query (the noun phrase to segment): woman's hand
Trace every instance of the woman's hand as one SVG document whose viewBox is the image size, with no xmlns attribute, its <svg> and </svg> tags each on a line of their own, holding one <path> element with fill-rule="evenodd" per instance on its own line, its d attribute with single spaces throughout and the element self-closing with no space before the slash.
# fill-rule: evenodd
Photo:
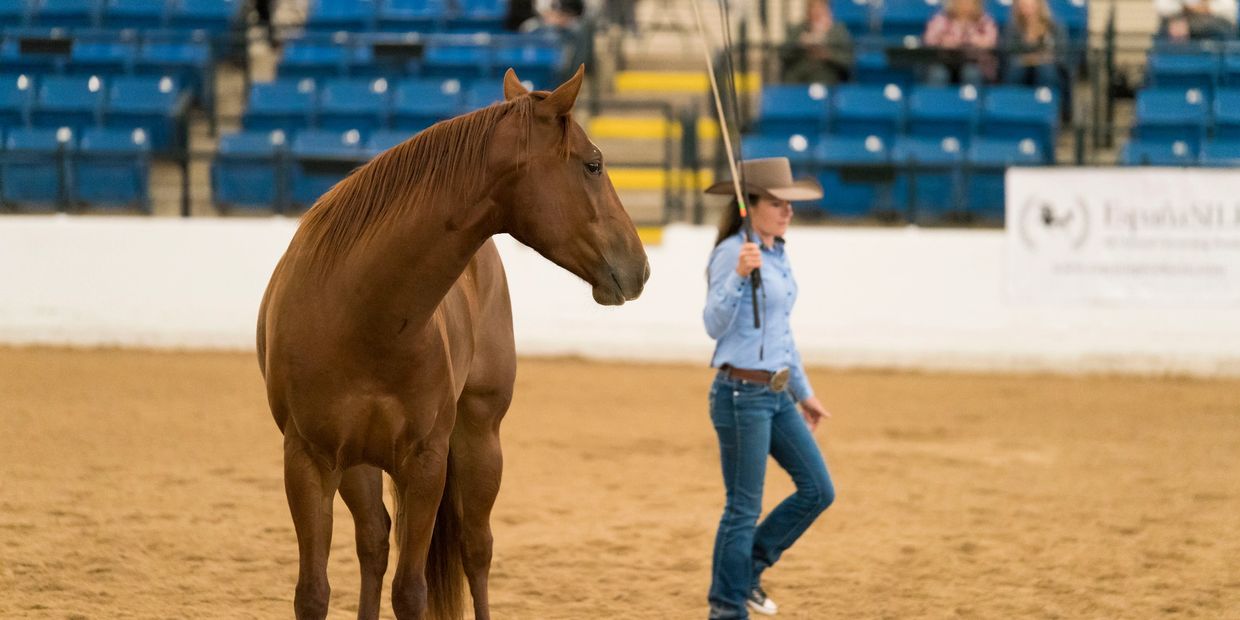
<svg viewBox="0 0 1240 620">
<path fill-rule="evenodd" d="M 829 419 L 831 415 L 822 405 L 816 397 L 812 396 L 800 402 L 801 412 L 811 430 L 815 430 L 820 422 L 825 419 Z"/>
<path fill-rule="evenodd" d="M 758 245 L 750 242 L 742 245 L 739 256 L 736 271 L 741 278 L 746 278 L 756 269 L 760 268 L 761 264 L 761 254 Z"/>
</svg>

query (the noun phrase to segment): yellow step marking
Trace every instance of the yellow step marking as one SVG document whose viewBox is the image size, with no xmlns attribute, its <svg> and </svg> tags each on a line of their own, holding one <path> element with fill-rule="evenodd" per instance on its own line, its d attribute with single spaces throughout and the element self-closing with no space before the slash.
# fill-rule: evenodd
<svg viewBox="0 0 1240 620">
<path fill-rule="evenodd" d="M 620 93 L 643 92 L 700 93 L 708 92 L 710 88 L 709 79 L 704 71 L 687 72 L 681 71 L 622 71 L 617 74 L 615 80 L 615 88 Z M 744 76 L 737 76 L 736 85 L 738 92 L 757 92 L 760 88 L 760 75 L 754 71 Z"/>
<path fill-rule="evenodd" d="M 663 117 L 629 117 L 601 115 L 590 119 L 587 130 L 591 138 L 610 139 L 638 139 L 659 140 L 670 137 L 677 140 L 681 137 L 681 128 L 679 122 L 669 122 Z M 718 123 L 712 118 L 700 118 L 697 123 L 697 131 L 699 139 L 717 139 L 719 135 Z"/>
<path fill-rule="evenodd" d="M 619 190 L 644 191 L 662 191 L 668 182 L 674 182 L 676 171 L 672 171 L 670 175 L 660 168 L 610 167 L 608 172 L 613 185 Z M 698 174 L 698 190 L 704 189 L 713 183 L 713 175 L 708 171 L 703 171 Z M 683 169 L 680 173 L 682 186 L 693 191 L 693 171 Z"/>
</svg>

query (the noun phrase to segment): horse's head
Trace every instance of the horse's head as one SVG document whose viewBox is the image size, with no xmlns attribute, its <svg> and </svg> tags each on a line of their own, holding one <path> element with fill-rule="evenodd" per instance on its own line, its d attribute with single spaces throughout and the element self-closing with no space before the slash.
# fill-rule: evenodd
<svg viewBox="0 0 1240 620">
<path fill-rule="evenodd" d="M 504 89 L 506 100 L 531 97 L 528 119 L 511 114 L 495 128 L 489 162 L 492 171 L 497 171 L 494 195 L 506 211 L 504 231 L 592 285 L 595 302 L 614 306 L 639 297 L 650 270 L 641 241 L 611 182 L 601 153 L 570 115 L 585 73 L 583 68 L 553 92 L 528 92 L 510 68 L 505 77 Z"/>
</svg>

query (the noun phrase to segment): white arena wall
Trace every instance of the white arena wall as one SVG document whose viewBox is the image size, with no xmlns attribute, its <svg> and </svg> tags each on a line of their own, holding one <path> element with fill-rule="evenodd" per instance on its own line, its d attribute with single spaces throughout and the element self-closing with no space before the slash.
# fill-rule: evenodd
<svg viewBox="0 0 1240 620">
<path fill-rule="evenodd" d="M 1003 231 L 794 227 L 787 245 L 802 288 L 793 327 L 808 365 L 936 370 L 1166 373 L 1240 376 L 1240 308 L 1233 304 L 1054 303 L 1019 300 L 1010 295 L 1005 264 L 1006 240 Z M 294 232 L 295 222 L 284 218 L 187 220 L 120 217 L 0 217 L 0 343 L 9 345 L 110 346 L 167 349 L 252 350 L 257 307 L 270 272 Z M 518 349 L 524 355 L 569 355 L 600 359 L 686 362 L 707 365 L 712 346 L 701 325 L 705 264 L 715 234 L 711 228 L 678 225 L 666 228 L 662 244 L 648 248 L 653 274 L 642 298 L 617 309 L 594 306 L 587 286 L 508 237 L 499 238 L 512 290 Z"/>
</svg>

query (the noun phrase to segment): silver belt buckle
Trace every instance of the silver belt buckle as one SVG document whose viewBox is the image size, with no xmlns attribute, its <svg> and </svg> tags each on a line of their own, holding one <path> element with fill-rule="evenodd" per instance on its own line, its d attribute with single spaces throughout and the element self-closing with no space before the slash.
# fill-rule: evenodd
<svg viewBox="0 0 1240 620">
<path fill-rule="evenodd" d="M 770 388 L 776 392 L 783 392 L 786 388 L 790 378 L 790 369 L 786 367 L 778 370 L 773 373 L 770 380 Z"/>
</svg>

